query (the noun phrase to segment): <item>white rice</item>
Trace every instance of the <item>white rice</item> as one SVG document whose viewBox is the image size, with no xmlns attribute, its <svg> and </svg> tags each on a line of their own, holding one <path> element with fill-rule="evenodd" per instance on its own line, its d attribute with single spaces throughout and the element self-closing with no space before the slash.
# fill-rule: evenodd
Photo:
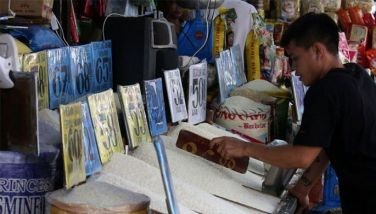
<svg viewBox="0 0 376 214">
<path fill-rule="evenodd" d="M 52 201 L 56 201 L 70 205 L 74 206 L 83 205 L 87 206 L 92 209 L 99 208 L 115 208 L 127 206 L 137 205 L 141 204 L 146 203 L 150 200 L 146 195 L 140 194 L 121 188 L 115 186 L 107 183 L 101 182 L 90 182 L 80 185 L 69 190 L 65 190 L 63 189 L 55 191 L 48 195 L 48 198 Z"/>
<path fill-rule="evenodd" d="M 248 173 L 244 177 L 243 175 L 224 168 L 208 161 L 200 157 L 191 154 L 175 147 L 174 142 L 170 141 L 174 138 L 162 137 L 165 142 L 166 148 L 166 154 L 168 158 L 171 173 L 173 178 L 177 178 L 196 187 L 212 194 L 244 205 L 248 207 L 252 207 L 259 210 L 270 213 L 276 208 L 280 199 L 276 197 L 262 193 L 258 191 L 243 187 L 242 185 L 250 186 L 261 191 L 262 177 Z M 150 144 L 143 144 L 132 153 L 131 155 L 136 157 L 155 167 L 158 167 L 158 163 L 153 146 Z"/>
<path fill-rule="evenodd" d="M 159 169 L 133 157 L 120 154 L 114 154 L 110 162 L 103 167 L 102 175 L 99 176 L 99 180 L 107 182 L 115 185 L 119 185 L 121 180 L 125 180 L 131 183 L 139 189 L 146 189 L 155 194 L 163 196 L 165 195 Z M 212 213 L 218 214 L 222 213 L 226 214 L 229 213 L 245 213 L 238 209 L 230 203 L 224 200 L 217 198 L 210 194 L 173 176 L 172 178 L 177 199 L 183 206 L 187 207 L 196 212 L 203 213 Z M 143 193 L 147 195 L 149 193 Z M 167 213 L 167 209 L 166 211 L 163 213 Z"/>
</svg>

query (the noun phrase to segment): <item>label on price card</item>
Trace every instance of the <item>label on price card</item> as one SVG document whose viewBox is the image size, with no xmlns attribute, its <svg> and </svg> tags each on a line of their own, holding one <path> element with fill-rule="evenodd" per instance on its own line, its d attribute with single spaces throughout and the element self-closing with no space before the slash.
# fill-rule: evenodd
<svg viewBox="0 0 376 214">
<path fill-rule="evenodd" d="M 93 42 L 89 45 L 91 45 L 93 63 L 95 75 L 95 79 L 94 77 L 95 82 L 93 90 L 95 92 L 97 92 L 105 90 L 112 88 L 113 79 L 112 66 L 112 54 L 111 43 L 110 39 L 105 41 L 99 41 Z"/>
<path fill-rule="evenodd" d="M 107 163 L 110 159 L 113 153 L 116 152 L 123 153 L 124 149 L 122 138 L 121 136 L 119 123 L 112 88 L 103 92 L 95 94 L 88 96 L 88 100 L 90 112 L 93 124 L 98 147 L 99 152 L 101 159 L 102 164 Z"/>
<path fill-rule="evenodd" d="M 68 189 L 75 185 L 85 181 L 86 177 L 85 170 L 85 164 L 84 157 L 82 127 L 81 103 L 73 103 L 66 105 L 60 105 L 60 115 L 61 129 L 62 139 L 63 153 L 65 181 L 65 187 Z"/>
<path fill-rule="evenodd" d="M 73 82 L 72 77 L 70 66 L 70 56 L 68 47 L 64 47 L 62 48 L 47 50 L 48 69 L 49 95 L 49 105 L 50 109 L 55 109 L 61 104 L 66 104 L 74 100 Z"/>
<path fill-rule="evenodd" d="M 162 78 L 157 79 L 144 81 L 144 85 L 145 89 L 146 99 L 148 118 L 151 136 L 155 137 L 156 136 L 166 133 L 168 129 L 166 119 L 166 115 L 164 98 L 163 93 Z"/>
<path fill-rule="evenodd" d="M 200 123 L 206 119 L 206 112 L 207 90 L 207 63 L 206 62 L 194 65 L 191 65 L 189 69 L 189 87 L 188 110 L 188 122 L 194 124 Z"/>
<path fill-rule="evenodd" d="M 173 70 L 168 70 L 164 72 L 165 82 L 169 101 L 169 105 L 171 114 L 172 122 L 177 122 L 188 118 L 185 100 L 184 93 L 182 85 L 180 73 L 179 69 L 175 69 Z"/>
<path fill-rule="evenodd" d="M 151 139 L 147 121 L 143 103 L 142 98 L 140 87 L 138 83 L 137 84 L 126 86 L 118 86 L 118 90 L 121 103 L 121 107 L 123 111 L 123 115 L 128 138 L 128 144 L 132 150 L 142 143 L 151 143 Z"/>
</svg>

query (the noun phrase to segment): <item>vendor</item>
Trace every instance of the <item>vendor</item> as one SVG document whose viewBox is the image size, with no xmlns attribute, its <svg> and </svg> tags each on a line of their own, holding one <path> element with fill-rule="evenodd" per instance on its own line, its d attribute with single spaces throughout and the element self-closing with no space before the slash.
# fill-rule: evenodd
<svg viewBox="0 0 376 214">
<path fill-rule="evenodd" d="M 319 174 L 323 172 L 329 159 L 338 177 L 341 204 L 343 213 L 376 213 L 376 208 L 374 204 L 376 199 L 376 85 L 366 71 L 358 65 L 351 63 L 343 65 L 340 60 L 338 54 L 339 30 L 337 24 L 326 14 L 309 13 L 302 16 L 292 23 L 282 37 L 281 44 L 286 50 L 295 65 L 296 72 L 305 86 L 310 86 L 306 94 L 304 102 L 304 111 L 300 129 L 292 145 L 270 147 L 260 144 L 245 142 L 238 139 L 227 137 L 214 138 L 211 142 L 211 147 L 218 146 L 217 150 L 224 158 L 249 156 L 281 168 L 308 168 L 299 182 L 304 185 L 311 186 Z M 291 193 L 296 195 L 303 204 L 306 192 L 299 194 L 300 188 L 295 188 Z"/>
</svg>

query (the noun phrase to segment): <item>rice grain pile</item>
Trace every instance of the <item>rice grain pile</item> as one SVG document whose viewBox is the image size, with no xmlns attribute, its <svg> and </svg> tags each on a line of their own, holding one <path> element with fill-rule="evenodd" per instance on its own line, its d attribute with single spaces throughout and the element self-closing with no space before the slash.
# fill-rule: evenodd
<svg viewBox="0 0 376 214">
<path fill-rule="evenodd" d="M 62 207 L 59 209 L 69 209 L 65 211 L 72 210 L 79 212 L 105 212 L 115 211 L 130 212 L 142 210 L 146 210 L 148 207 L 151 199 L 145 195 L 133 192 L 126 189 L 120 188 L 110 184 L 102 182 L 89 182 L 68 190 L 61 189 L 50 193 L 47 197 L 47 201 L 57 207 Z"/>
<path fill-rule="evenodd" d="M 248 207 L 252 207 L 258 210 L 270 213 L 274 211 L 280 200 L 279 198 L 259 192 L 255 190 L 243 187 L 242 184 L 259 190 L 261 190 L 262 181 L 263 181 L 262 177 L 249 173 L 245 175 L 231 171 L 185 151 L 179 149 L 175 147 L 174 142 L 171 142 L 172 138 L 162 136 L 166 146 L 166 154 L 168 158 L 170 170 L 173 178 L 178 179 L 191 184 L 199 188 L 212 194 L 244 205 Z M 131 155 L 155 167 L 158 167 L 158 163 L 154 149 L 152 144 L 141 144 Z M 247 184 L 243 184 L 242 182 L 247 182 Z"/>
<path fill-rule="evenodd" d="M 102 173 L 99 177 L 98 180 L 121 186 L 127 182 L 135 186 L 139 189 L 146 189 L 153 193 L 162 197 L 165 195 L 159 168 L 154 167 L 140 160 L 133 157 L 120 154 L 114 154 L 110 162 L 103 167 Z M 172 176 L 175 191 L 178 202 L 184 206 L 196 212 L 203 213 L 223 214 L 232 213 L 244 213 L 243 211 L 234 206 L 229 202 L 218 198 L 200 189 L 181 180 L 177 177 Z M 254 213 L 259 213 L 258 211 L 254 211 Z M 134 190 L 128 186 L 127 188 Z M 163 213 L 167 213 L 166 209 Z M 149 193 L 143 193 L 147 195 Z"/>
</svg>

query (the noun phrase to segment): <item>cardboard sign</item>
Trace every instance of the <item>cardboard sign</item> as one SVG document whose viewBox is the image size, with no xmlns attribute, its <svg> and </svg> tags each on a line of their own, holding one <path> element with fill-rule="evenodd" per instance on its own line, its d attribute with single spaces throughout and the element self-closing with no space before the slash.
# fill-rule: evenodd
<svg viewBox="0 0 376 214">
<path fill-rule="evenodd" d="M 240 86 L 246 83 L 247 81 L 247 80 L 244 69 L 244 63 L 243 63 L 241 50 L 239 45 L 238 44 L 230 48 L 230 51 L 233 65 L 235 72 L 234 71 L 235 75 L 236 86 Z"/>
<path fill-rule="evenodd" d="M 136 148 L 139 144 L 144 143 L 151 143 L 151 139 L 145 112 L 143 103 L 139 83 L 133 85 L 127 86 L 118 86 L 119 97 L 121 102 L 121 108 L 122 108 L 125 125 L 127 131 L 128 143 L 131 149 Z"/>
<path fill-rule="evenodd" d="M 48 71 L 49 99 L 49 105 L 50 109 L 55 109 L 61 104 L 66 104 L 72 101 L 75 97 L 73 89 L 73 83 L 70 65 L 70 55 L 68 46 L 62 48 L 47 50 Z"/>
<path fill-rule="evenodd" d="M 149 80 L 145 81 L 144 83 L 146 98 L 146 102 L 148 118 L 149 125 L 150 131 L 152 137 L 160 135 L 166 133 L 168 129 L 166 119 L 166 115 L 164 98 L 163 93 L 162 78 L 157 78 L 159 79 Z"/>
<path fill-rule="evenodd" d="M 182 85 L 180 73 L 179 69 L 175 69 L 173 70 L 168 70 L 164 72 L 165 80 L 167 91 L 169 101 L 169 105 L 171 114 L 172 122 L 177 122 L 188 118 L 185 100 L 184 93 Z"/>
<path fill-rule="evenodd" d="M 95 92 L 97 92 L 105 90 L 112 88 L 113 77 L 112 68 L 112 55 L 111 42 L 112 41 L 109 40 L 105 41 L 101 41 L 93 42 L 89 45 L 91 45 L 91 49 L 93 62 L 93 69 L 95 72 L 95 82 L 93 90 Z"/>
<path fill-rule="evenodd" d="M 292 87 L 293 94 L 297 119 L 299 121 L 301 121 L 304 110 L 304 105 L 305 89 L 303 84 L 299 79 L 299 77 L 295 75 L 295 73 L 294 71 L 291 75 L 291 79 Z"/>
<path fill-rule="evenodd" d="M 91 47 L 89 43 L 88 45 L 84 45 L 72 47 L 70 47 L 70 59 L 71 71 L 72 75 L 73 87 L 76 99 L 95 91 L 93 89 L 97 87 L 95 79 L 95 73 L 93 70 L 93 65 Z"/>
<path fill-rule="evenodd" d="M 89 176 L 95 173 L 100 171 L 102 167 L 98 150 L 97 143 L 95 136 L 94 129 L 91 118 L 90 113 L 89 107 L 87 102 L 85 102 L 81 104 L 82 110 L 82 118 L 83 140 L 84 149 L 85 163 L 85 167 L 86 175 Z"/>
<path fill-rule="evenodd" d="M 246 157 L 242 158 L 236 158 L 224 159 L 216 150 L 215 146 L 212 150 L 209 145 L 211 140 L 190 131 L 184 129 L 180 131 L 177 141 L 176 146 L 188 152 L 206 159 L 217 164 L 221 165 L 225 167 L 241 173 L 245 173 L 247 171 L 249 160 L 250 159 Z"/>
<path fill-rule="evenodd" d="M 90 110 L 90 114 L 92 119 L 99 152 L 100 154 L 102 164 L 107 163 L 110 159 L 114 151 L 115 152 L 124 153 L 124 147 L 120 131 L 120 128 L 114 98 L 112 88 L 103 92 L 88 96 L 88 102 Z"/>
<path fill-rule="evenodd" d="M 86 177 L 85 171 L 84 150 L 83 145 L 82 124 L 81 103 L 74 103 L 67 105 L 60 105 L 60 115 L 61 129 L 63 152 L 64 167 L 65 181 L 65 187 L 68 189 L 75 185 L 85 181 Z"/>
<path fill-rule="evenodd" d="M 26 54 L 25 54 L 23 58 L 23 71 L 28 72 L 37 72 L 38 76 L 37 80 L 38 90 L 38 104 L 39 110 L 46 108 L 49 108 L 49 99 L 48 84 L 47 63 L 47 55 L 46 51 L 42 51 L 34 53 Z"/>
<path fill-rule="evenodd" d="M 206 119 L 206 114 L 207 92 L 207 62 L 202 63 L 190 66 L 189 71 L 189 88 L 188 111 L 188 122 L 194 124 L 200 123 Z"/>
</svg>

